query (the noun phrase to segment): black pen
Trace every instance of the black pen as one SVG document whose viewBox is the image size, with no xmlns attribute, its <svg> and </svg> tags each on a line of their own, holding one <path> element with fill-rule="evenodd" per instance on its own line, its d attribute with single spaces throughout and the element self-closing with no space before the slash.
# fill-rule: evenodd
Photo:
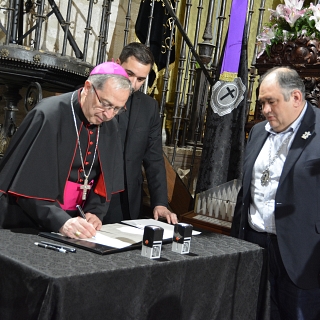
<svg viewBox="0 0 320 320">
<path fill-rule="evenodd" d="M 59 244 L 52 243 L 50 242 L 42 241 L 40 242 L 46 245 L 53 246 L 59 248 L 64 249 L 69 252 L 75 253 L 76 251 L 76 249 L 75 248 L 66 246 L 62 244 L 61 245 Z"/>
<path fill-rule="evenodd" d="M 63 253 L 67 253 L 67 250 L 63 249 L 64 248 L 59 248 L 54 246 L 48 245 L 41 243 L 35 242 L 34 244 L 42 248 L 44 248 L 56 251 Z"/>
<path fill-rule="evenodd" d="M 78 210 L 82 218 L 86 219 L 85 213 L 84 212 L 81 206 L 80 205 L 76 205 L 76 207 Z"/>
<path fill-rule="evenodd" d="M 81 206 L 80 205 L 76 205 L 76 207 L 78 210 L 82 218 L 83 218 L 87 221 L 85 214 Z M 95 238 L 95 236 L 91 237 L 94 238 Z"/>
</svg>

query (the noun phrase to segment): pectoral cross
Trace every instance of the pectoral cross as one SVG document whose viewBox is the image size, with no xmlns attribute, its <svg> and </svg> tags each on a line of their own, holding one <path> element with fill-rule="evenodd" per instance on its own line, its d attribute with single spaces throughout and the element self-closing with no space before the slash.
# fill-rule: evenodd
<svg viewBox="0 0 320 320">
<path fill-rule="evenodd" d="M 82 200 L 86 200 L 87 192 L 87 191 L 91 189 L 91 185 L 88 184 L 88 177 L 85 177 L 84 184 L 80 186 L 80 190 L 81 189 L 83 190 L 82 199 Z"/>
</svg>

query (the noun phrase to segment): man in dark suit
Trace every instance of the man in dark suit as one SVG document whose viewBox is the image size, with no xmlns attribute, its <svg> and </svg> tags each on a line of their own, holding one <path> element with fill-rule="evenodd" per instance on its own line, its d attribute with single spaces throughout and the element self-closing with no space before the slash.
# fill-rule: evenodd
<svg viewBox="0 0 320 320">
<path fill-rule="evenodd" d="M 143 165 L 147 179 L 153 215 L 156 220 L 160 217 L 166 218 L 167 222 L 174 224 L 178 222 L 176 215 L 167 209 L 168 202 L 167 195 L 166 173 L 164 163 L 162 147 L 161 124 L 157 101 L 142 92 L 138 91 L 144 83 L 154 63 L 154 58 L 149 48 L 143 44 L 139 43 L 131 43 L 124 47 L 117 62 L 126 70 L 133 87 L 134 92 L 130 97 L 126 104 L 127 111 L 118 118 L 124 153 L 125 189 L 122 193 L 113 195 L 108 211 L 104 219 L 103 223 L 111 223 L 118 222 L 124 219 L 138 219 L 141 213 L 143 175 L 142 174 L 142 165 Z"/>
<path fill-rule="evenodd" d="M 254 126 L 249 135 L 245 156 L 243 180 L 235 211 L 231 235 L 256 243 L 265 248 L 268 258 L 271 295 L 271 319 L 320 319 L 320 159 L 320 111 L 305 100 L 305 88 L 302 80 L 296 72 L 288 67 L 278 67 L 270 70 L 260 78 L 259 99 L 266 120 Z"/>
</svg>

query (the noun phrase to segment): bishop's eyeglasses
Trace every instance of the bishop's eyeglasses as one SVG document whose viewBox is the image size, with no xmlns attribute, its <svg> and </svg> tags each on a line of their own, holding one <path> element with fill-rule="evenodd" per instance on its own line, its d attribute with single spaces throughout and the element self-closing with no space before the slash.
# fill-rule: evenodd
<svg viewBox="0 0 320 320">
<path fill-rule="evenodd" d="M 122 112 L 126 111 L 125 105 L 124 107 L 116 107 L 110 106 L 110 105 L 106 103 L 101 101 L 99 96 L 96 90 L 96 89 L 92 83 L 91 84 L 93 89 L 99 102 L 103 109 L 108 110 L 113 110 L 113 113 L 117 115 L 121 114 Z"/>
</svg>

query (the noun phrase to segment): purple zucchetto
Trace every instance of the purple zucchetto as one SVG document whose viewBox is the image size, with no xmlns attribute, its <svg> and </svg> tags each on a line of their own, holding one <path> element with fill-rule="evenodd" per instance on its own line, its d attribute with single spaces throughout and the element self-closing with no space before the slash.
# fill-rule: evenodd
<svg viewBox="0 0 320 320">
<path fill-rule="evenodd" d="M 91 75 L 102 74 L 114 74 L 123 76 L 129 79 L 129 77 L 124 69 L 118 64 L 114 62 L 106 62 L 102 63 L 93 68 L 90 74 L 91 77 Z"/>
</svg>

